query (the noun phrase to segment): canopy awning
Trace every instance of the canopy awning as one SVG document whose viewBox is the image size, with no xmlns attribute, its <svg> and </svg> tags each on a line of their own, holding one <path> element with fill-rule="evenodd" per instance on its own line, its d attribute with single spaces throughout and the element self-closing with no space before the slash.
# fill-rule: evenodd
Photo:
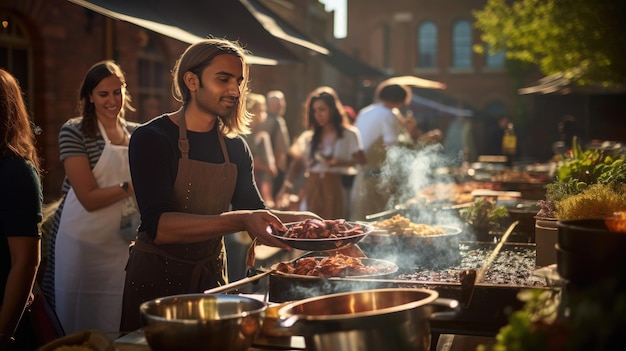
<svg viewBox="0 0 626 351">
<path fill-rule="evenodd" d="M 326 42 L 324 45 L 329 50 L 329 54 L 324 57 L 325 60 L 343 74 L 350 77 L 360 77 L 364 76 L 371 77 L 387 77 L 388 75 L 382 71 L 367 64 L 345 53 L 341 50 Z"/>
<path fill-rule="evenodd" d="M 551 74 L 540 79 L 531 86 L 519 89 L 518 88 L 518 93 L 522 95 L 528 95 L 532 94 L 539 95 L 545 95 L 549 94 L 560 95 L 572 94 L 572 93 L 593 95 L 612 94 L 623 94 L 626 90 L 626 85 L 618 87 L 604 87 L 595 85 L 587 86 L 580 86 L 575 83 L 575 78 L 579 71 L 574 71 L 574 73 L 568 74 L 562 72 Z"/>
<path fill-rule="evenodd" d="M 289 42 L 307 47 L 312 50 L 317 46 L 303 38 L 296 39 L 298 33 L 292 32 L 282 38 L 276 35 L 277 29 L 272 29 L 274 33 L 269 32 L 266 28 L 249 9 L 250 2 L 246 0 L 246 4 L 237 0 L 232 0 L 216 2 L 207 0 L 181 0 L 177 1 L 161 0 L 67 0 L 88 9 L 118 20 L 129 22 L 155 32 L 183 42 L 193 44 L 208 37 L 223 38 L 238 41 L 253 54 L 249 57 L 250 64 L 274 65 L 280 63 L 298 61 L 298 57 L 284 46 L 283 40 L 289 37 Z M 279 28 L 286 28 L 284 23 L 280 27 L 274 19 L 275 26 Z"/>
<path fill-rule="evenodd" d="M 282 19 L 262 4 L 257 0 L 239 0 L 255 17 L 263 26 L 267 31 L 276 37 L 291 43 L 325 55 L 329 55 L 329 50 L 323 46 L 315 44 L 308 38 L 288 23 Z"/>
<path fill-rule="evenodd" d="M 526 94 L 542 94 L 561 93 L 565 93 L 570 85 L 571 80 L 562 73 L 556 73 L 545 77 L 541 79 L 532 86 L 524 88 L 518 89 L 518 93 L 523 95 Z"/>
</svg>

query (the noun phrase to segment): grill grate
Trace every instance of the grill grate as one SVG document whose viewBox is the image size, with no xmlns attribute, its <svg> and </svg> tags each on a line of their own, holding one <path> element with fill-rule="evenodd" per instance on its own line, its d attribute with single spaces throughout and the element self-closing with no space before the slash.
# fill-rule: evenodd
<svg viewBox="0 0 626 351">
<path fill-rule="evenodd" d="M 532 275 L 535 268 L 535 246 L 526 244 L 504 244 L 479 283 L 485 284 L 508 285 L 532 287 L 547 287 L 545 278 Z M 459 283 L 459 272 L 472 269 L 478 271 L 484 266 L 489 256 L 494 250 L 496 244 L 464 242 L 460 244 L 461 264 L 443 269 L 433 269 L 423 266 L 418 266 L 398 276 L 400 280 L 454 283 Z"/>
</svg>

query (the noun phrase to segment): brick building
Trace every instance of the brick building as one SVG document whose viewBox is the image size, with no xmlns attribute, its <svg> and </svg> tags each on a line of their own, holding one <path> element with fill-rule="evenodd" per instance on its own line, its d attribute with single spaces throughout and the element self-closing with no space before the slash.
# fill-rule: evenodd
<svg viewBox="0 0 626 351">
<path fill-rule="evenodd" d="M 47 202 L 57 198 L 60 192 L 60 185 L 65 174 L 58 155 L 58 133 L 62 124 L 69 118 L 77 116 L 78 89 L 88 68 L 96 62 L 105 59 L 115 59 L 127 74 L 128 86 L 136 111 L 126 115 L 129 120 L 143 122 L 161 113 L 176 110 L 179 105 L 171 96 L 171 80 L 170 71 L 178 57 L 189 44 L 131 23 L 103 15 L 66 0 L 4 0 L 0 5 L 0 66 L 7 69 L 18 78 L 25 92 L 34 121 L 43 131 L 37 138 L 44 164 L 44 194 Z M 264 93 L 273 89 L 285 90 L 288 101 L 287 119 L 294 135 L 302 130 L 301 105 L 309 92 L 329 76 L 332 85 L 332 74 L 326 72 L 319 54 L 300 46 L 283 41 L 257 44 L 258 49 L 278 45 L 293 54 L 294 60 L 281 62 L 277 65 L 252 65 L 250 86 L 255 92 Z M 295 5 L 282 1 L 271 1 L 274 10 L 279 11 L 298 24 L 299 28 L 311 31 L 322 39 L 332 27 L 329 22 L 332 18 L 316 0 L 308 0 Z M 224 8 L 224 4 L 216 1 L 205 6 Z M 254 27 L 249 23 L 241 25 L 242 31 Z M 179 8 L 189 11 L 190 7 L 177 4 Z M 235 32 L 229 39 L 237 40 Z"/>
<path fill-rule="evenodd" d="M 505 70 L 502 55 L 489 56 L 475 54 L 470 46 L 480 43 L 480 33 L 474 29 L 472 11 L 483 7 L 487 0 L 346 0 L 348 8 L 347 38 L 332 39 L 332 17 L 317 0 L 239 0 L 243 3 L 261 4 L 282 20 L 314 42 L 328 47 L 332 54 L 325 55 L 280 39 L 280 46 L 292 54 L 294 60 L 283 60 L 277 65 L 252 65 L 250 87 L 254 92 L 263 93 L 275 89 L 285 91 L 287 99 L 287 122 L 293 138 L 303 130 L 303 104 L 309 92 L 320 85 L 329 85 L 337 90 L 343 102 L 358 109 L 371 102 L 374 86 L 386 76 L 413 75 L 446 83 L 445 91 L 419 90 L 418 94 L 446 107 L 473 110 L 472 125 L 479 149 L 485 146 L 484 129 L 497 114 L 507 113 L 515 121 L 525 155 L 530 158 L 544 156 L 556 133 L 556 123 L 566 105 L 568 112 L 579 116 L 581 110 L 590 111 L 588 119 L 598 120 L 609 111 L 614 117 L 607 126 L 621 119 L 619 106 L 594 108 L 594 104 L 580 105 L 586 100 L 576 96 L 558 102 L 556 107 L 535 109 L 546 104 L 544 99 L 518 94 L 517 89 L 531 84 L 542 76 L 535 71 L 523 72 L 513 76 Z M 161 113 L 175 110 L 179 105 L 170 97 L 171 78 L 169 73 L 176 59 L 189 44 L 155 31 L 90 10 L 67 0 L 3 0 L 0 4 L 0 65 L 16 75 L 25 91 L 34 120 L 42 129 L 39 141 L 45 169 L 44 188 L 46 200 L 56 199 L 65 173 L 58 157 L 57 135 L 61 125 L 76 114 L 78 88 L 85 73 L 92 64 L 103 59 L 115 59 L 127 74 L 129 91 L 137 111 L 126 116 L 131 120 L 145 121 Z M 428 128 L 440 128 L 444 133 L 455 114 L 416 104 L 413 108 L 417 117 L 428 116 Z M 218 0 L 183 0 L 187 4 L 197 2 L 218 10 L 235 0 L 224 3 Z M 250 21 L 231 16 L 237 30 L 254 30 Z M 278 43 L 254 43 L 260 52 Z M 194 7 L 171 2 L 182 11 L 193 11 Z M 155 0 L 155 4 L 169 1 Z"/>
<path fill-rule="evenodd" d="M 504 54 L 482 55 L 474 52 L 471 46 L 481 43 L 479 31 L 474 28 L 473 11 L 483 8 L 487 0 L 396 0 L 390 1 L 368 0 L 347 0 L 348 8 L 347 37 L 338 41 L 338 45 L 347 53 L 375 67 L 382 69 L 391 75 L 413 75 L 445 83 L 448 87 L 442 92 L 423 91 L 417 93 L 436 101 L 457 108 L 471 109 L 475 115 L 472 119 L 475 138 L 479 143 L 479 149 L 486 142 L 482 134 L 484 129 L 497 115 L 507 114 L 522 127 L 531 99 L 517 94 L 517 89 L 540 77 L 535 70 L 513 78 L 505 68 Z M 430 125 L 445 130 L 454 117 L 448 113 L 431 113 Z M 429 114 L 428 108 L 424 108 L 416 114 Z"/>
<path fill-rule="evenodd" d="M 535 85 L 543 75 L 534 67 L 527 68 L 505 62 L 503 53 L 495 55 L 477 54 L 472 49 L 472 45 L 481 44 L 480 31 L 474 28 L 473 11 L 482 9 L 488 0 L 347 0 L 347 36 L 335 42 L 344 52 L 391 75 L 413 75 L 445 83 L 448 87 L 443 91 L 418 91 L 417 93 L 440 103 L 472 110 L 474 114 L 471 120 L 478 151 L 484 150 L 487 143 L 500 143 L 498 140 L 486 140 L 485 130 L 499 114 L 507 114 L 515 124 L 520 146 L 519 160 L 531 162 L 548 160 L 552 157 L 551 143 L 559 138 L 557 124 L 564 115 L 576 115 L 582 137 L 588 141 L 596 139 L 624 141 L 625 119 L 624 101 L 625 89 L 595 89 L 577 88 L 569 84 L 549 93 L 520 94 L 518 89 Z M 429 116 L 430 128 L 439 128 L 445 132 L 454 115 L 418 105 L 415 116 Z M 359 88 L 371 93 L 373 89 L 366 89 L 367 81 L 363 81 Z M 366 99 L 356 104 L 366 103 L 371 96 L 365 94 Z"/>
</svg>

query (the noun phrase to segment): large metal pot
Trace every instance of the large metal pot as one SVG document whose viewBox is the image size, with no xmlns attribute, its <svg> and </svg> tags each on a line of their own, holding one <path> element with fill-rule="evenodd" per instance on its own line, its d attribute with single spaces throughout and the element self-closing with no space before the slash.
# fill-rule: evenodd
<svg viewBox="0 0 626 351">
<path fill-rule="evenodd" d="M 429 320 L 433 315 L 434 307 L 456 309 L 458 301 L 438 298 L 439 294 L 435 290 L 403 288 L 389 288 L 325 295 L 290 303 L 279 310 L 280 322 L 284 327 L 294 328 L 297 334 L 304 336 L 307 350 L 314 351 L 352 350 L 361 351 L 397 350 L 426 351 L 430 349 L 431 337 Z"/>
<path fill-rule="evenodd" d="M 260 301 L 247 297 L 231 295 L 186 294 L 165 297 L 143 303 L 140 307 L 141 319 L 144 335 L 152 351 L 185 351 L 224 350 L 243 351 L 248 349 L 260 331 L 266 304 Z"/>
</svg>

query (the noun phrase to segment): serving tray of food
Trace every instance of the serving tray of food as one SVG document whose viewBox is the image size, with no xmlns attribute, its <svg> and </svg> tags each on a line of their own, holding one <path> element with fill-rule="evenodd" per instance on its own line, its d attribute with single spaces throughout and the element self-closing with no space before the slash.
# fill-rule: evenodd
<svg viewBox="0 0 626 351">
<path fill-rule="evenodd" d="M 326 278 L 340 277 L 344 278 L 349 277 L 357 277 L 361 278 L 380 277 L 390 276 L 398 271 L 398 267 L 395 263 L 386 260 L 369 258 L 361 258 L 353 257 L 341 254 L 337 254 L 329 256 L 313 256 L 301 257 L 288 262 L 281 262 L 272 267 L 279 273 L 290 274 L 300 276 Z"/>
<path fill-rule="evenodd" d="M 327 251 L 331 251 L 347 247 L 357 243 L 374 230 L 372 226 L 364 223 L 356 222 L 351 222 L 344 219 L 326 220 L 308 219 L 300 222 L 286 223 L 287 231 L 281 232 L 275 228 L 271 228 L 271 235 L 295 249 L 320 252 Z"/>
</svg>

